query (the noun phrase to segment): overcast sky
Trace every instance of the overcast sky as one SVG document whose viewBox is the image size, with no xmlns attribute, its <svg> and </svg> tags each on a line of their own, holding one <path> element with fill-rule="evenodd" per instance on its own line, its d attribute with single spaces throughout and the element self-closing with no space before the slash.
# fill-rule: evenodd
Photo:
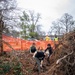
<svg viewBox="0 0 75 75">
<path fill-rule="evenodd" d="M 64 13 L 68 13 L 72 15 L 74 18 L 75 12 L 75 0 L 17 0 L 18 6 L 18 7 L 29 10 L 33 10 L 37 13 L 40 13 L 42 18 L 40 21 L 40 22 L 43 26 L 43 28 L 41 28 L 47 32 L 49 29 L 53 20 L 54 22 L 56 19 L 61 17 Z"/>
</svg>

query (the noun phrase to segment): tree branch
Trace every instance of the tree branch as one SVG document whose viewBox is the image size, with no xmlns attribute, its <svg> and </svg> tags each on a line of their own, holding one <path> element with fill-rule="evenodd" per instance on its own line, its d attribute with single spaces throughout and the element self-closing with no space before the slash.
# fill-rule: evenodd
<svg viewBox="0 0 75 75">
<path fill-rule="evenodd" d="M 70 55 L 73 54 L 73 51 L 67 55 L 65 55 L 65 56 L 61 58 L 56 61 L 56 64 L 58 64 L 64 59 Z"/>
</svg>

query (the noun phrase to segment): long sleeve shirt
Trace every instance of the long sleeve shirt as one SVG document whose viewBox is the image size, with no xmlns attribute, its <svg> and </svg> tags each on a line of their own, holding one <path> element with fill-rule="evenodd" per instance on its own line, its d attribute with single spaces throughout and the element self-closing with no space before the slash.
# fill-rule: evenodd
<svg viewBox="0 0 75 75">
<path fill-rule="evenodd" d="M 51 56 L 52 52 L 52 47 L 48 47 L 45 49 L 45 53 L 47 50 Z"/>
</svg>

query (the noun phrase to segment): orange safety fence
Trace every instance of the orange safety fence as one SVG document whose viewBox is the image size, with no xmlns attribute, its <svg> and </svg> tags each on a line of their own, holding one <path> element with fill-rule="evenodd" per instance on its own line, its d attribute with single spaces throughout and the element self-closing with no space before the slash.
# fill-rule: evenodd
<svg viewBox="0 0 75 75">
<path fill-rule="evenodd" d="M 39 41 L 41 40 L 36 41 L 32 41 L 24 40 L 19 38 L 15 38 L 10 36 L 3 35 L 3 39 L 4 41 L 9 43 L 12 47 L 14 50 L 29 50 L 29 49 L 33 42 L 36 44 L 37 49 L 42 48 L 40 49 L 45 50 L 47 46 L 47 45 L 49 42 L 54 49 L 55 47 L 54 46 L 55 42 L 53 40 L 47 41 Z M 4 51 L 11 51 L 11 47 L 10 49 L 5 43 L 3 43 L 3 47 Z"/>
</svg>

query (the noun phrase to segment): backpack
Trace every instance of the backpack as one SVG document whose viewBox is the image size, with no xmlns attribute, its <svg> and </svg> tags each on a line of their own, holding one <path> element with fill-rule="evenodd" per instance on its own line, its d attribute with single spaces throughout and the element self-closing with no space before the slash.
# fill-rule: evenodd
<svg viewBox="0 0 75 75">
<path fill-rule="evenodd" d="M 31 52 L 34 53 L 36 51 L 36 47 L 35 46 L 31 46 Z"/>
</svg>

